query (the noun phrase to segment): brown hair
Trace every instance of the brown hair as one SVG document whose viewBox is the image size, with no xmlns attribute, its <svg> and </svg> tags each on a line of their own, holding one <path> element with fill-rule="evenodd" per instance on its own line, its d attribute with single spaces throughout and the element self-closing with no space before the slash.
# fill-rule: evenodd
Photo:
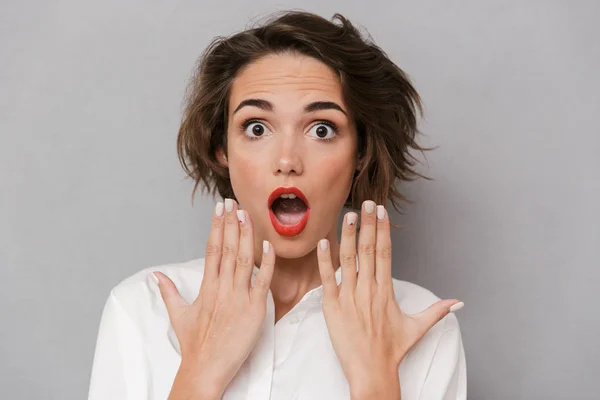
<svg viewBox="0 0 600 400">
<path fill-rule="evenodd" d="M 336 13 L 331 21 L 308 12 L 288 11 L 276 15 L 260 26 L 245 30 L 232 36 L 215 38 L 200 57 L 186 94 L 184 114 L 177 141 L 177 149 L 179 160 L 187 175 L 195 180 L 192 196 L 202 181 L 214 198 L 215 190 L 224 198 L 235 198 L 229 177 L 228 169 L 218 162 L 215 151 L 221 148 L 227 153 L 227 128 L 228 102 L 232 81 L 241 68 L 267 54 L 290 52 L 296 52 L 318 59 L 336 71 L 340 79 L 344 97 L 357 126 L 360 170 L 355 173 L 351 191 L 344 206 L 358 211 L 364 200 L 371 199 L 378 204 L 386 204 L 388 199 L 399 213 L 398 202 L 403 201 L 411 203 L 395 186 L 395 180 L 412 181 L 419 177 L 430 179 L 412 169 L 417 159 L 409 153 L 410 147 L 422 152 L 429 149 L 420 147 L 415 141 L 417 130 L 417 113 L 423 113 L 420 97 L 403 71 L 391 61 L 383 51 L 369 39 L 363 38 L 358 30 L 342 15 Z"/>
</svg>

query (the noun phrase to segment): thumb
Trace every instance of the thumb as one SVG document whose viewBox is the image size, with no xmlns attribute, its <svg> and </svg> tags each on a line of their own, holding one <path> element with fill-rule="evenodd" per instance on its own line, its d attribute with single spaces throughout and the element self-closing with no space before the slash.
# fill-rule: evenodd
<svg viewBox="0 0 600 400">
<path fill-rule="evenodd" d="M 419 322 L 419 326 L 422 330 L 423 335 L 438 322 L 451 312 L 457 311 L 464 306 L 464 303 L 455 299 L 449 299 L 445 300 L 441 300 L 435 303 L 422 312 L 412 315 L 413 318 Z"/>
<path fill-rule="evenodd" d="M 161 296 L 169 314 L 171 317 L 176 316 L 185 308 L 189 306 L 189 305 L 181 296 L 175 284 L 171 279 L 161 272 L 156 271 L 152 273 L 157 279 Z"/>
</svg>

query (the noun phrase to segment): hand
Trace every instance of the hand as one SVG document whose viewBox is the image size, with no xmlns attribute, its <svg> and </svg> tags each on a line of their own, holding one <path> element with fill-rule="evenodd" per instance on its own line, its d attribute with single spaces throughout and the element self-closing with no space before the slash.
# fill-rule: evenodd
<svg viewBox="0 0 600 400">
<path fill-rule="evenodd" d="M 374 201 L 363 202 L 358 246 L 359 271 L 356 273 L 356 213 L 350 212 L 345 215 L 340 244 L 340 260 L 342 271 L 342 283 L 338 286 L 335 277 L 327 240 L 323 239 L 319 244 L 318 259 L 320 273 L 324 288 L 323 312 L 334 349 L 341 363 L 345 375 L 348 380 L 353 398 L 400 398 L 400 385 L 398 375 L 398 368 L 401 361 L 408 352 L 425 334 L 434 325 L 450 312 L 450 307 L 460 302 L 456 300 L 440 300 L 421 313 L 408 315 L 401 310 L 395 298 L 392 279 L 391 244 L 389 219 L 383 206 L 377 206 L 376 214 Z M 322 243 L 327 246 L 323 251 Z"/>
<path fill-rule="evenodd" d="M 162 297 L 181 348 L 182 362 L 169 399 L 182 398 L 194 398 L 189 393 L 194 393 L 201 398 L 220 398 L 224 391 L 252 350 L 260 334 L 266 314 L 266 302 L 274 267 L 275 255 L 269 243 L 265 240 L 261 266 L 253 287 L 251 287 L 251 278 L 254 265 L 254 239 L 252 225 L 248 212 L 238 209 L 234 200 L 225 199 L 225 216 L 218 216 L 218 210 L 223 211 L 223 204 L 218 204 L 212 219 L 212 225 L 207 245 L 204 273 L 199 294 L 192 304 L 188 304 L 180 295 L 174 283 L 164 274 L 156 272 Z M 246 219 L 243 224 L 238 218 Z M 174 393 L 181 393 L 181 397 Z"/>
</svg>

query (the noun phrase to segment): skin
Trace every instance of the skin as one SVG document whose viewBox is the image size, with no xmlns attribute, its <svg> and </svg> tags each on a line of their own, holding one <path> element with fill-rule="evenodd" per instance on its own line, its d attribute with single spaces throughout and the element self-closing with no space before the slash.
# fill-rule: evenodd
<svg viewBox="0 0 600 400">
<path fill-rule="evenodd" d="M 337 254 L 337 226 L 338 216 L 351 189 L 353 174 L 357 167 L 357 136 L 353 121 L 343 100 L 342 89 L 337 75 L 324 64 L 310 57 L 289 54 L 266 56 L 249 65 L 239 73 L 233 83 L 229 101 L 228 158 L 221 152 L 217 153 L 220 161 L 229 168 L 232 187 L 241 205 L 252 217 L 255 233 L 255 264 L 260 266 L 262 240 L 269 240 L 276 250 L 276 266 L 271 284 L 277 321 L 291 309 L 311 289 L 321 285 L 317 263 L 316 244 L 322 238 L 328 238 L 335 248 L 333 254 Z M 270 220 L 267 200 L 272 191 L 278 186 L 296 186 L 305 194 L 311 207 L 311 212 L 307 225 L 301 234 L 291 238 L 280 236 L 274 229 Z M 334 109 L 304 112 L 305 105 L 315 101 L 334 102 L 347 113 Z M 250 118 L 259 120 L 264 132 L 260 140 L 249 140 L 247 136 L 254 136 L 251 125 L 245 131 L 241 124 Z M 245 106 L 234 112 L 240 103 L 247 99 L 260 99 L 270 101 L 274 110 L 268 111 L 252 106 Z M 340 130 L 336 133 L 328 126 L 317 123 L 322 120 L 332 121 Z M 316 134 L 318 128 L 328 133 L 324 137 L 334 139 L 326 142 Z"/>
<path fill-rule="evenodd" d="M 369 200 L 363 203 L 360 217 L 362 226 L 356 246 L 356 222 L 359 216 L 354 212 L 345 214 L 341 242 L 337 242 L 336 232 L 338 216 L 351 188 L 353 174 L 357 166 L 357 137 L 350 113 L 343 101 L 341 85 L 335 73 L 324 64 L 314 59 L 296 54 L 268 55 L 247 66 L 235 79 L 231 90 L 228 138 L 228 157 L 220 150 L 217 157 L 229 168 L 233 189 L 244 210 L 234 201 L 226 198 L 224 211 L 220 214 L 222 204 L 217 204 L 206 249 L 205 271 L 198 298 L 190 305 L 180 296 L 173 282 L 165 275 L 157 272 L 161 294 L 181 346 L 182 360 L 169 399 L 219 399 L 258 340 L 265 316 L 267 295 L 270 288 L 275 304 L 276 321 L 286 314 L 310 289 L 323 285 L 323 311 L 333 346 L 348 380 L 353 399 L 400 399 L 398 367 L 404 357 L 429 329 L 449 313 L 458 300 L 441 300 L 419 314 L 407 315 L 399 308 L 393 291 L 389 218 L 384 208 Z M 267 198 L 275 187 L 292 185 L 301 189 L 310 202 L 311 214 L 303 233 L 291 238 L 278 235 L 269 219 Z M 341 108 L 305 112 L 305 106 L 313 102 L 336 103 Z M 247 99 L 267 100 L 272 107 L 268 110 L 252 105 L 238 106 Z M 261 266 L 253 287 L 250 283 L 254 264 Z M 335 271 L 342 264 L 342 284 L 336 285 Z M 320 121 L 332 121 L 339 128 L 337 134 Z M 241 125 L 250 118 L 256 121 L 245 130 Z M 323 141 L 322 137 L 333 137 L 333 141 Z M 256 140 L 249 140 L 248 136 L 261 136 Z M 356 256 L 360 267 L 356 273 Z"/>
</svg>

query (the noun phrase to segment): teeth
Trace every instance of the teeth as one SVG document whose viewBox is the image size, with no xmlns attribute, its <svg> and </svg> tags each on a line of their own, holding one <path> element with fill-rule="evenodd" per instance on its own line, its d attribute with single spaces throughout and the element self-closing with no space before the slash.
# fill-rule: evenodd
<svg viewBox="0 0 600 400">
<path fill-rule="evenodd" d="M 281 194 L 280 196 L 281 198 L 290 199 L 295 199 L 297 196 L 294 194 Z"/>
</svg>

